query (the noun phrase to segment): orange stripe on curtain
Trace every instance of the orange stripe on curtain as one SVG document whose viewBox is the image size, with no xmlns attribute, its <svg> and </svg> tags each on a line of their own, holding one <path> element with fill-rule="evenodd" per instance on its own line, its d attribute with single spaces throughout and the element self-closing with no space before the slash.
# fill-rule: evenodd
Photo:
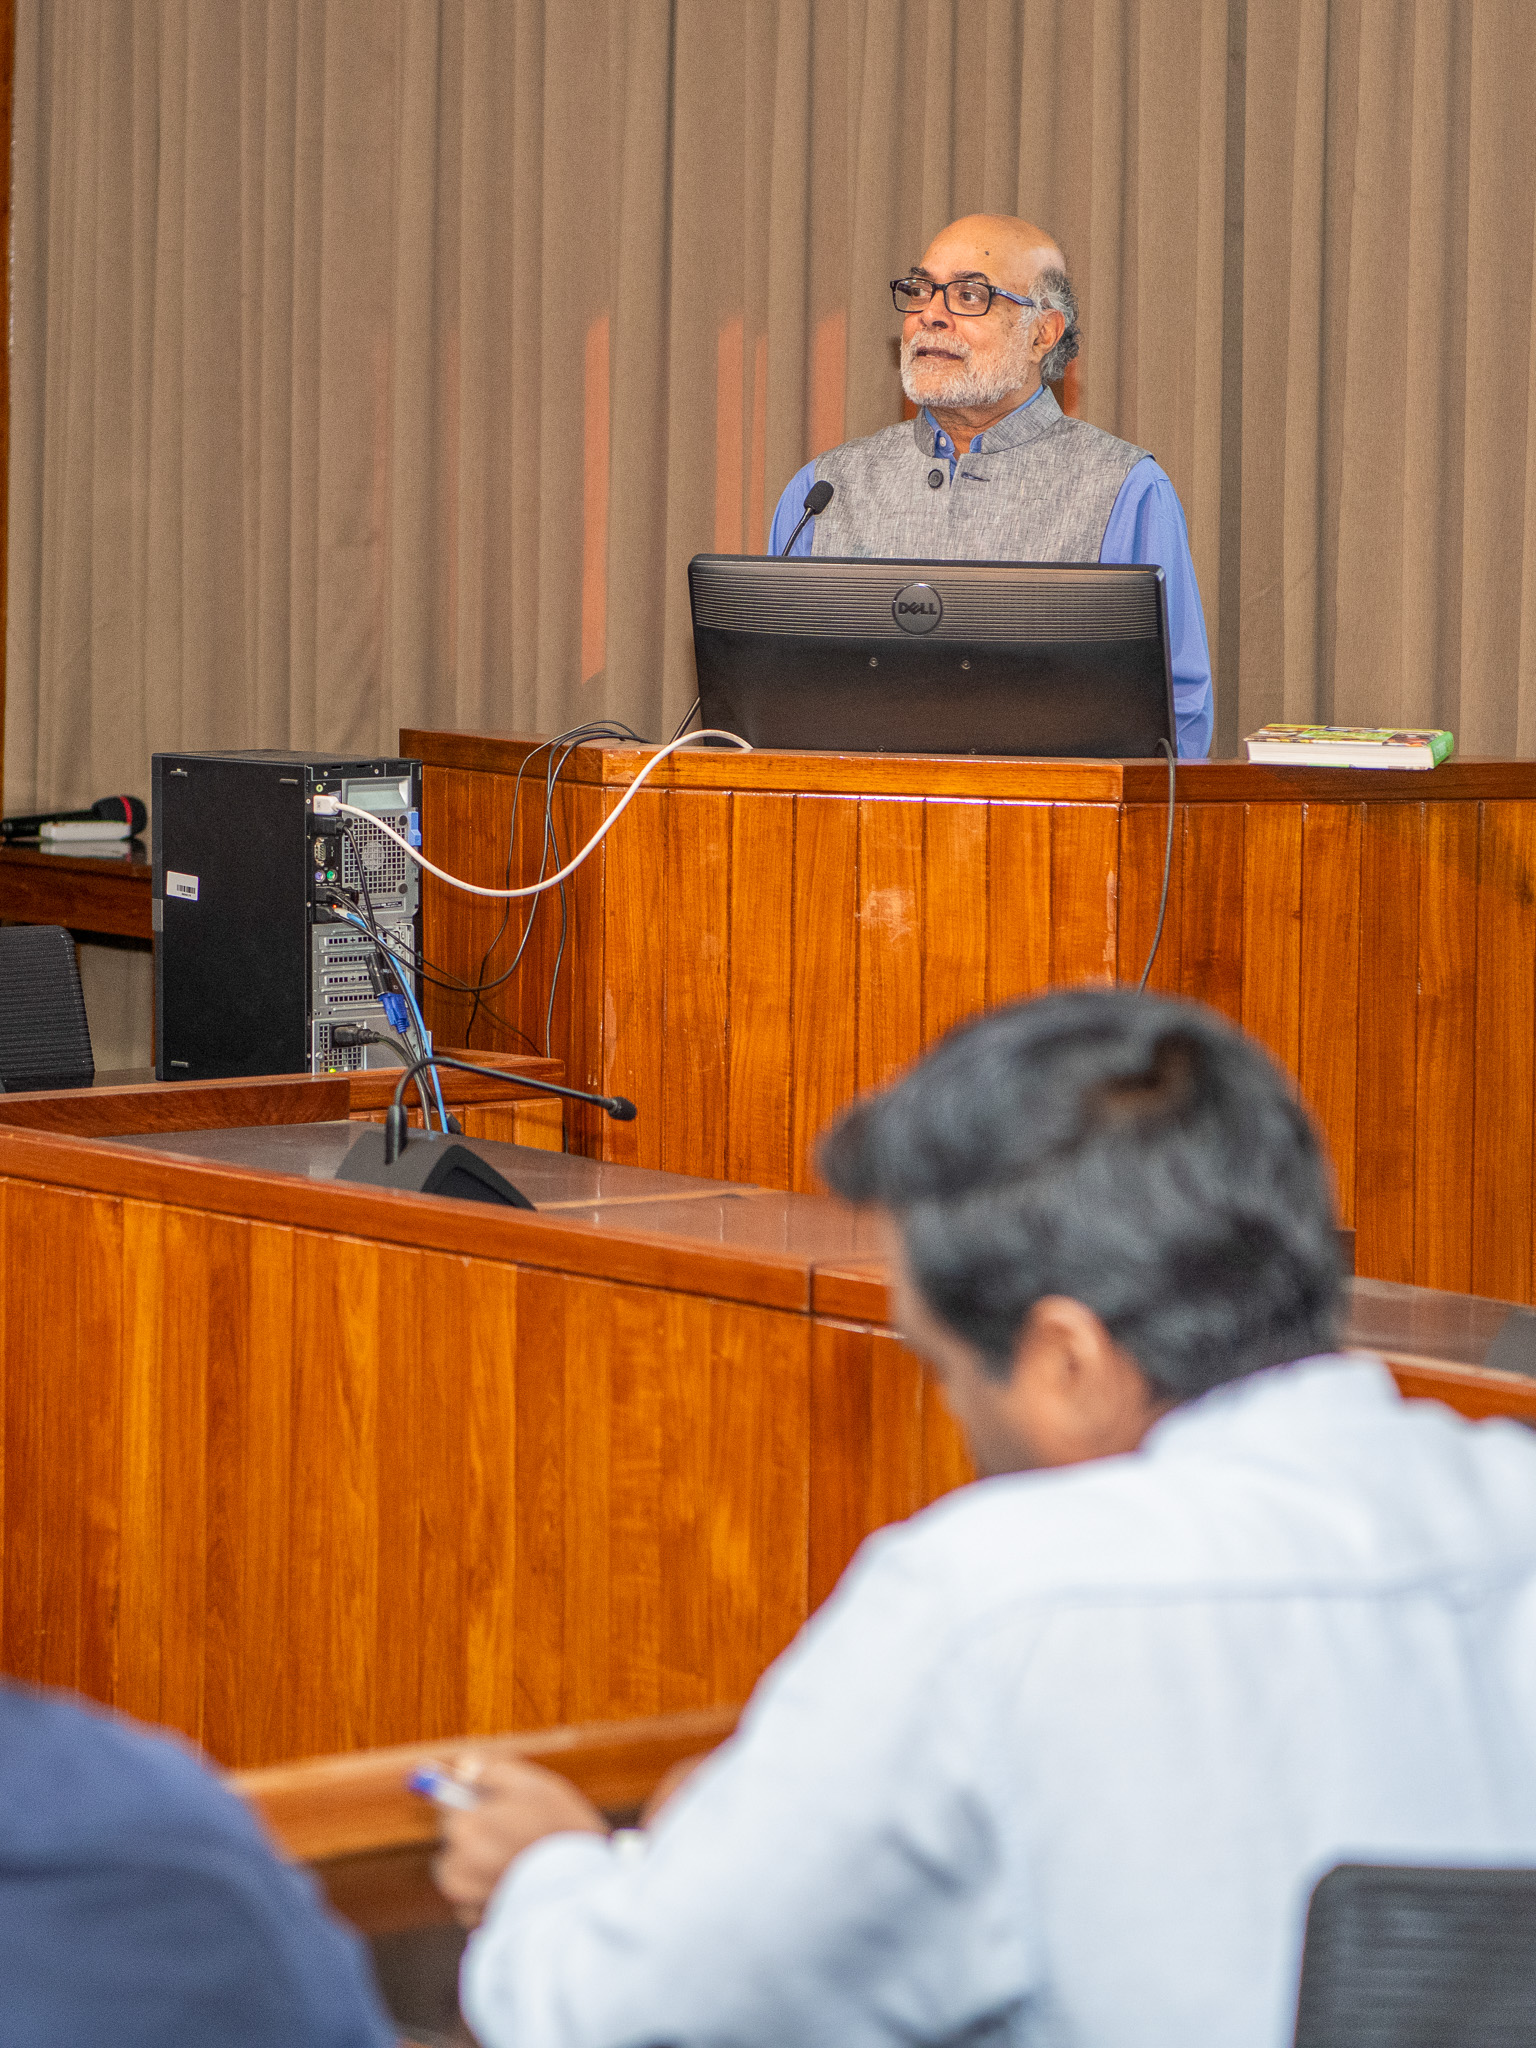
<svg viewBox="0 0 1536 2048">
<path fill-rule="evenodd" d="M 748 531 L 747 552 L 760 554 L 766 551 L 767 514 L 765 501 L 766 477 L 768 358 L 768 341 L 765 333 L 757 338 L 754 352 Z"/>
<path fill-rule="evenodd" d="M 811 356 L 809 456 L 814 457 L 841 443 L 845 437 L 845 397 L 847 358 L 847 311 L 841 308 L 817 322 Z"/>
</svg>

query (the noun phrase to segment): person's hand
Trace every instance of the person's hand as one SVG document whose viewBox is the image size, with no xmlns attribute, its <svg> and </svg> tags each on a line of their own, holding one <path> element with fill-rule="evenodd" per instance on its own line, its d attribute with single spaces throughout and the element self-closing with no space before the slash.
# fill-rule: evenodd
<svg viewBox="0 0 1536 2048">
<path fill-rule="evenodd" d="M 520 1759 L 477 1760 L 459 1772 L 479 1793 L 479 1803 L 470 1809 L 445 1813 L 443 1831 L 444 1846 L 433 1865 L 433 1879 L 463 1925 L 476 1926 L 493 1890 L 510 1863 L 525 1849 L 549 1834 L 564 1832 L 608 1833 L 602 1817 L 590 1801 L 564 1778 Z"/>
<path fill-rule="evenodd" d="M 712 1752 L 706 1751 L 681 1760 L 670 1767 L 662 1776 L 641 1810 L 639 1818 L 641 1827 L 648 1827 L 652 1822 L 706 1761 Z"/>
</svg>

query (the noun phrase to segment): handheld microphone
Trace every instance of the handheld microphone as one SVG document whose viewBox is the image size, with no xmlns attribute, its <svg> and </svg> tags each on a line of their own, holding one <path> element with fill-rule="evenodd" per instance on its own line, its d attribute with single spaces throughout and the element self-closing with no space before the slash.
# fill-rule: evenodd
<svg viewBox="0 0 1536 2048">
<path fill-rule="evenodd" d="M 824 511 L 834 496 L 834 487 L 828 482 L 824 480 L 813 483 L 805 498 L 802 515 L 781 552 L 780 559 L 787 558 L 800 534 L 810 519 Z"/>
<path fill-rule="evenodd" d="M 133 837 L 142 832 L 147 821 L 146 806 L 136 797 L 120 795 L 101 798 L 88 810 L 43 813 L 0 820 L 0 840 L 38 838 L 45 824 L 107 820 L 127 823 Z"/>
</svg>

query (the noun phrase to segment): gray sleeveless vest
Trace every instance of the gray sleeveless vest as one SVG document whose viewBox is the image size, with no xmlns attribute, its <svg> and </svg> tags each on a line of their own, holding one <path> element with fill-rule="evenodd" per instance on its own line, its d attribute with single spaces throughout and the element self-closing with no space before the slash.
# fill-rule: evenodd
<svg viewBox="0 0 1536 2048">
<path fill-rule="evenodd" d="M 1036 400 L 984 432 L 977 447 L 961 455 L 951 483 L 948 459 L 934 454 L 934 431 L 924 415 L 828 451 L 816 463 L 815 476 L 834 485 L 834 498 L 814 523 L 814 555 L 931 560 L 1010 560 L 1032 562 L 1088 562 L 1098 560 L 1109 515 L 1129 471 L 1147 452 L 1063 413 L 1048 387 Z"/>
</svg>

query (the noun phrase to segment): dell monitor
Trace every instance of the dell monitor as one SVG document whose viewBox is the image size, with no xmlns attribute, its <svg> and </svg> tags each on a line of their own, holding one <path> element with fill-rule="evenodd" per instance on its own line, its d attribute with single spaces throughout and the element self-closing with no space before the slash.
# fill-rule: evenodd
<svg viewBox="0 0 1536 2048">
<path fill-rule="evenodd" d="M 689 578 L 702 723 L 739 734 L 755 747 L 806 750 L 1120 758 L 1150 758 L 1175 742 L 1164 579 L 1158 567 L 699 555 L 690 563 Z"/>
</svg>

